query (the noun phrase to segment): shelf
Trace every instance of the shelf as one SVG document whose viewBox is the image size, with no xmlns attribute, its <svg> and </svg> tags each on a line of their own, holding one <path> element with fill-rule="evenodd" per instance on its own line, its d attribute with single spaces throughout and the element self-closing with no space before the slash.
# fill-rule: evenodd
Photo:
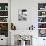
<svg viewBox="0 0 46 46">
<path fill-rule="evenodd" d="M 1 11 L 9 11 L 7 10 L 0 10 Z"/>
<path fill-rule="evenodd" d="M 46 29 L 46 28 L 37 28 L 40 29 Z"/>
<path fill-rule="evenodd" d="M 9 17 L 7 16 L 0 16 L 1 17 Z"/>
<path fill-rule="evenodd" d="M 40 23 L 46 23 L 46 22 L 37 22 Z"/>
<path fill-rule="evenodd" d="M 37 10 L 40 11 L 46 11 L 46 10 Z"/>
<path fill-rule="evenodd" d="M 42 16 L 37 16 L 40 17 L 46 17 L 46 15 Z"/>
<path fill-rule="evenodd" d="M 7 22 L 0 22 L 1 23 L 9 23 Z"/>
<path fill-rule="evenodd" d="M 38 36 L 41 37 L 46 37 L 46 3 L 38 3 Z"/>
<path fill-rule="evenodd" d="M 8 37 L 8 22 L 9 24 L 8 19 L 8 3 L 0 3 L 0 28 L 1 32 L 0 30 L 0 35 L 5 35 L 5 37 Z"/>
</svg>

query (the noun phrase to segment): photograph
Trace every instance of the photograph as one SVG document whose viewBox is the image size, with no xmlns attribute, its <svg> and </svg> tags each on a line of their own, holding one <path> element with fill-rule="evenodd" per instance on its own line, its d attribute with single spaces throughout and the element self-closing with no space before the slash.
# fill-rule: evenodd
<svg viewBox="0 0 46 46">
<path fill-rule="evenodd" d="M 22 10 L 18 10 L 18 20 L 21 21 L 27 21 L 27 9 L 20 9 Z"/>
</svg>

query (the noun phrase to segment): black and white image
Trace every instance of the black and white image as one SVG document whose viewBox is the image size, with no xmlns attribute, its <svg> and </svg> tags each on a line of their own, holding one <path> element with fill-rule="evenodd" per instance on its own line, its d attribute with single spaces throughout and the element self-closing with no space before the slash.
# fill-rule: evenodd
<svg viewBox="0 0 46 46">
<path fill-rule="evenodd" d="M 27 21 L 27 9 L 20 9 L 22 10 L 18 10 L 18 20 L 21 21 Z"/>
</svg>

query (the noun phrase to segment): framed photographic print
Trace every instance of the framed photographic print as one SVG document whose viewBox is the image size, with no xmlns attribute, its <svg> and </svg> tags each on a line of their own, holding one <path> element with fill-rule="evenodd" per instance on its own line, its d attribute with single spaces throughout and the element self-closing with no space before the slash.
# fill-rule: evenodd
<svg viewBox="0 0 46 46">
<path fill-rule="evenodd" d="M 18 20 L 21 21 L 26 21 L 27 19 L 27 9 L 20 9 L 22 10 L 18 10 Z"/>
</svg>

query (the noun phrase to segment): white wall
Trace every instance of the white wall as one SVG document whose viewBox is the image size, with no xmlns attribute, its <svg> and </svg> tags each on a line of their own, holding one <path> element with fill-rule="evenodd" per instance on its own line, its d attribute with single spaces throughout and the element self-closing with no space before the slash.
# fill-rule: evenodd
<svg viewBox="0 0 46 46">
<path fill-rule="evenodd" d="M 35 30 L 33 30 L 37 33 L 35 35 L 33 32 L 34 36 L 38 36 L 38 29 L 37 31 L 38 23 L 38 17 L 37 19 L 38 15 L 38 3 L 45 3 L 46 1 L 46 0 L 11 0 L 11 22 L 13 22 L 16 26 L 17 30 L 16 31 L 18 30 L 19 33 L 19 30 L 23 30 L 23 31 L 28 29 L 29 26 L 33 24 L 35 26 Z M 22 9 L 25 8 L 28 10 L 28 11 L 27 19 L 29 20 L 25 21 L 19 22 L 18 19 L 18 9 Z M 37 41 L 34 37 L 33 40 L 33 46 L 38 46 L 38 43 L 40 43 L 44 42 L 41 40 L 42 38 L 35 37 L 37 38 Z M 26 33 L 26 32 L 25 31 L 25 33 Z M 42 42 L 40 42 L 40 41 L 41 41 Z M 39 46 L 40 46 L 40 45 L 39 44 Z"/>
<path fill-rule="evenodd" d="M 39 2 L 44 3 L 46 2 L 46 0 L 11 0 L 11 22 L 13 22 L 16 26 L 17 30 L 24 30 L 29 29 L 27 28 L 33 24 L 35 27 L 36 30 L 38 26 L 37 22 L 38 24 L 38 17 L 37 19 L 38 13 L 38 3 L 41 3 Z M 21 9 L 27 9 L 28 11 L 27 17 L 27 21 L 18 21 L 18 10 Z"/>
<path fill-rule="evenodd" d="M 11 16 L 12 14 L 11 19 L 12 21 L 10 22 L 13 22 L 16 26 L 17 29 L 16 32 L 20 32 L 21 29 L 21 33 L 25 31 L 25 33 L 28 33 L 24 30 L 27 30 L 30 25 L 31 27 L 32 23 L 35 27 L 35 30 L 36 34 L 32 33 L 36 36 L 37 36 L 37 31 L 38 33 L 37 28 L 37 8 L 38 10 L 37 0 L 32 1 L 34 0 L 11 0 Z M 23 9 L 24 8 L 25 10 L 25 7 L 28 11 L 27 19 L 29 19 L 27 21 L 23 21 L 19 22 L 18 19 L 18 9 Z M 23 31 L 22 32 L 22 30 L 23 30 Z M 30 33 L 29 32 L 29 34 L 30 34 Z M 34 41 L 34 40 L 33 39 L 33 41 Z M 36 44 L 37 44 L 37 43 L 36 42 Z"/>
<path fill-rule="evenodd" d="M 37 2 L 29 0 L 14 0 L 16 1 L 12 1 L 11 4 L 11 9 L 12 9 L 11 13 L 12 17 L 11 16 L 12 21 L 12 23 L 13 21 L 16 26 L 17 30 L 27 30 L 29 26 L 33 25 L 31 24 L 35 25 L 36 28 L 36 24 L 34 23 L 37 23 L 37 15 L 36 17 L 37 13 L 37 9 L 36 11 L 37 7 Z M 21 9 L 27 9 L 28 10 L 27 17 L 27 21 L 18 21 L 18 10 Z M 13 4 L 13 2 L 14 2 L 14 3 Z M 32 4 L 32 2 L 33 2 L 33 3 Z M 36 19 L 35 20 L 35 18 L 36 18 Z M 32 19 L 33 19 L 33 20 L 32 21 Z"/>
</svg>

